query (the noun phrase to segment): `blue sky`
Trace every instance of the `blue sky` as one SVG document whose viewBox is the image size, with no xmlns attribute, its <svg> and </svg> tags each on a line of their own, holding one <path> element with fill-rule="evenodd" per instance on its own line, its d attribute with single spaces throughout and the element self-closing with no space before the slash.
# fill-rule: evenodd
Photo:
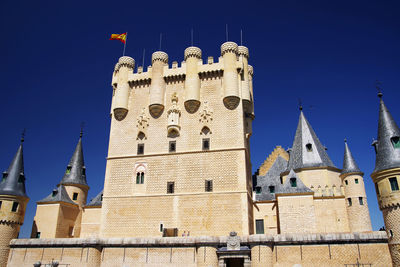
<svg viewBox="0 0 400 267">
<path fill-rule="evenodd" d="M 25 165 L 27 191 L 30 199 L 20 237 L 29 237 L 36 206 L 35 202 L 48 195 L 61 178 L 78 140 L 81 120 L 85 122 L 84 149 L 88 183 L 91 187 L 88 200 L 96 195 L 103 187 L 110 124 L 109 113 L 111 97 L 111 76 L 115 64 L 122 53 L 123 45 L 117 41 L 108 41 L 111 33 L 129 32 L 126 54 L 136 59 L 137 65 L 141 65 L 143 49 L 146 49 L 145 66 L 150 65 L 150 55 L 159 47 L 159 33 L 163 34 L 162 50 L 169 54 L 170 61 L 183 61 L 183 50 L 190 45 L 190 30 L 194 29 L 194 44 L 203 50 L 203 61 L 209 56 L 219 57 L 221 44 L 226 41 L 224 25 L 228 24 L 229 40 L 240 43 L 240 30 L 243 29 L 243 44 L 250 49 L 250 64 L 254 66 L 255 121 L 251 141 L 251 159 L 255 171 L 277 144 L 288 149 L 292 144 L 299 114 L 297 98 L 302 98 L 305 114 L 336 166 L 342 167 L 343 139 L 347 138 L 354 157 L 365 174 L 367 196 L 374 230 L 380 228 L 383 224 L 370 175 L 374 167 L 375 157 L 371 143 L 377 134 L 378 102 L 374 85 L 376 79 L 382 81 L 385 102 L 398 124 L 400 124 L 400 50 L 400 1 L 203 1 L 199 2 L 177 1 L 7 1 L 0 1 L 0 24 L 1 36 L 0 49 L 1 111 L 0 168 L 6 170 L 17 149 L 22 128 L 26 128 Z"/>
</svg>

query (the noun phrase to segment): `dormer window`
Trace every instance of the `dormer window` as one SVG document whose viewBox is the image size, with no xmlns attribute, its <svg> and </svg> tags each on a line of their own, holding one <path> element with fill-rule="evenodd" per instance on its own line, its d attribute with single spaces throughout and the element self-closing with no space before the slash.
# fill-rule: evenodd
<svg viewBox="0 0 400 267">
<path fill-rule="evenodd" d="M 313 144 L 310 143 L 306 144 L 307 153 L 308 152 L 312 152 L 313 150 L 312 145 Z"/>
<path fill-rule="evenodd" d="M 399 136 L 395 136 L 391 138 L 391 140 L 392 144 L 395 149 L 400 149 L 400 140 Z"/>
<path fill-rule="evenodd" d="M 262 191 L 260 186 L 256 186 L 255 188 L 256 194 L 260 194 L 261 192 Z"/>
<path fill-rule="evenodd" d="M 81 173 L 82 175 L 86 175 L 86 169 L 84 168 L 82 168 Z"/>
<path fill-rule="evenodd" d="M 70 174 L 71 172 L 72 167 L 70 166 L 68 166 L 66 170 L 66 174 Z"/>
<path fill-rule="evenodd" d="M 269 192 L 271 193 L 275 193 L 275 186 L 269 186 Z"/>
<path fill-rule="evenodd" d="M 52 192 L 52 197 L 54 197 L 58 194 L 58 190 L 56 189 L 55 188 Z"/>
<path fill-rule="evenodd" d="M 297 183 L 296 178 L 290 178 L 290 183 L 291 187 L 297 187 Z"/>
<path fill-rule="evenodd" d="M 25 180 L 24 174 L 20 174 L 18 180 L 19 183 L 23 183 Z"/>
<path fill-rule="evenodd" d="M 7 172 L 3 172 L 3 180 L 4 180 L 8 177 L 8 173 Z"/>
</svg>

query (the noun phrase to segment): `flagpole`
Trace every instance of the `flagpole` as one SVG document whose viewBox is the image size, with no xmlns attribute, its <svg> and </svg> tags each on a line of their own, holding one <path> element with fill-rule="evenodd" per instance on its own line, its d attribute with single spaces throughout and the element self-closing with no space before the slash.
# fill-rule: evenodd
<svg viewBox="0 0 400 267">
<path fill-rule="evenodd" d="M 126 45 L 127 40 L 128 32 L 126 32 L 126 38 L 124 43 L 123 56 L 125 55 L 125 51 Z"/>
</svg>

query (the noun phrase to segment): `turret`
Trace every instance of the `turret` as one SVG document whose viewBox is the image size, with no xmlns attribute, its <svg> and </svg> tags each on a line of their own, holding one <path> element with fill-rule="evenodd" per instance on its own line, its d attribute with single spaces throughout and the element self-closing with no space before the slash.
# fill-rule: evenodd
<svg viewBox="0 0 400 267">
<path fill-rule="evenodd" d="M 63 185 L 68 193 L 70 199 L 81 207 L 83 207 L 86 203 L 89 187 L 86 180 L 86 168 L 84 164 L 84 161 L 82 145 L 82 132 L 81 132 L 79 140 L 74 152 L 68 164 L 65 172 L 61 181 L 59 185 Z"/>
<path fill-rule="evenodd" d="M 238 82 L 237 61 L 238 49 L 238 45 L 233 42 L 226 42 L 221 45 L 221 55 L 223 58 L 224 67 L 223 76 L 223 80 L 224 96 L 223 100 L 224 104 L 227 108 L 231 110 L 235 109 L 238 105 L 240 101 L 239 89 Z"/>
<path fill-rule="evenodd" d="M 400 130 L 384 103 L 381 92 L 379 93 L 380 103 L 378 130 L 378 136 L 377 140 L 373 142 L 376 154 L 376 161 L 375 168 L 371 176 L 375 184 L 376 192 L 380 209 L 383 213 L 384 220 L 389 239 L 389 247 L 392 259 L 393 266 L 400 266 L 400 225 L 399 221 L 400 215 L 400 192 L 399 188 L 400 174 Z"/>
<path fill-rule="evenodd" d="M 251 96 L 249 82 L 249 68 L 248 64 L 249 52 L 248 48 L 244 46 L 238 46 L 238 54 L 242 61 L 242 70 L 240 74 L 241 92 L 242 100 L 243 104 L 243 108 L 246 113 L 251 113 L 252 109 Z"/>
<path fill-rule="evenodd" d="M 186 67 L 185 90 L 185 100 L 184 104 L 186 109 L 189 113 L 193 113 L 197 111 L 200 105 L 200 80 L 198 72 L 198 66 L 200 61 L 201 64 L 201 59 L 202 53 L 200 48 L 194 47 L 192 46 L 185 49 L 184 56 L 186 63 Z"/>
<path fill-rule="evenodd" d="M 349 220 L 349 224 L 351 232 L 361 232 L 372 231 L 371 221 L 369 213 L 368 205 L 365 191 L 365 187 L 363 179 L 363 175 L 354 159 L 345 139 L 345 146 L 343 164 L 343 168 L 340 175 L 344 189 L 344 193 L 346 201 L 347 207 L 347 212 Z"/>
<path fill-rule="evenodd" d="M 166 84 L 164 78 L 164 67 L 168 62 L 168 56 L 165 52 L 157 51 L 152 54 L 152 69 L 151 80 L 150 95 L 149 112 L 153 117 L 158 118 L 162 113 L 164 109 L 164 97 L 166 88 Z"/>
<path fill-rule="evenodd" d="M 23 156 L 23 138 L 19 147 L 7 171 L 3 172 L 3 177 L 0 183 L 0 262 L 0 266 L 6 266 L 10 249 L 9 244 L 11 240 L 17 238 L 19 233 L 20 227 L 23 224 L 26 207 L 29 200 L 25 190 L 25 178 Z"/>
<path fill-rule="evenodd" d="M 124 56 L 119 59 L 118 63 L 115 68 L 112 81 L 113 89 L 114 90 L 112 107 L 115 118 L 119 121 L 123 120 L 126 116 L 128 112 L 128 105 L 130 89 L 129 87 L 128 78 L 129 74 L 132 73 L 135 65 L 135 62 L 133 58 L 126 56 Z"/>
</svg>

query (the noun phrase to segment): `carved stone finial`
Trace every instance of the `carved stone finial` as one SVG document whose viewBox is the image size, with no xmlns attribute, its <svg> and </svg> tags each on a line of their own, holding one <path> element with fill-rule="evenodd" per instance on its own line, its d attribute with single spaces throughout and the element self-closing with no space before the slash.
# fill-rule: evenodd
<svg viewBox="0 0 400 267">
<path fill-rule="evenodd" d="M 227 240 L 227 250 L 240 250 L 240 238 L 235 231 L 231 231 Z"/>
</svg>

